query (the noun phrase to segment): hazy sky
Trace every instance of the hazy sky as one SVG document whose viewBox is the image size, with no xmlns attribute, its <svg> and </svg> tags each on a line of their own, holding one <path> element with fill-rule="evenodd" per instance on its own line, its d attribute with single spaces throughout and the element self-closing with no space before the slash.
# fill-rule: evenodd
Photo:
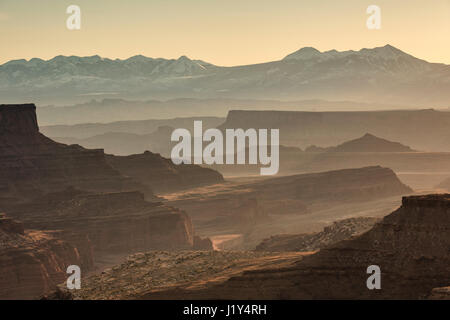
<svg viewBox="0 0 450 320">
<path fill-rule="evenodd" d="M 0 64 L 12 59 L 37 57 L 47 59 L 60 55 L 98 55 L 111 58 L 125 58 L 138 54 L 153 57 L 176 58 L 184 54 L 194 59 L 200 59 L 219 65 L 239 65 L 277 60 L 304 46 L 312 46 L 322 51 L 332 49 L 343 50 L 382 46 L 388 43 L 417 57 L 433 62 L 450 63 L 450 0 L 252 0 L 34 0 L 0 0 Z M 66 8 L 72 4 L 80 5 L 82 14 L 82 24 L 80 31 L 69 31 L 66 27 Z M 381 6 L 382 30 L 368 30 L 366 26 L 366 8 L 373 4 Z"/>
</svg>

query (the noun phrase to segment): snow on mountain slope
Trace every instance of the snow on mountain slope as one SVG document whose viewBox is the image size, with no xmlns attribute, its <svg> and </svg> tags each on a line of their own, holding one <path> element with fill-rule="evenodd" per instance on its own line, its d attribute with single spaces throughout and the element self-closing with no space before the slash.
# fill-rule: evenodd
<svg viewBox="0 0 450 320">
<path fill-rule="evenodd" d="M 382 47 L 340 52 L 333 50 L 322 52 L 310 47 L 303 48 L 287 56 L 282 60 L 259 64 L 231 67 L 221 67 L 199 60 L 192 60 L 185 56 L 176 59 L 148 58 L 140 55 L 124 60 L 102 58 L 98 56 L 84 57 L 66 56 L 58 56 L 47 61 L 41 59 L 21 60 L 11 61 L 0 66 L 0 94 L 10 100 L 32 99 L 52 104 L 52 98 L 57 97 L 70 104 L 75 98 L 96 95 L 113 95 L 118 98 L 170 99 L 183 97 L 190 98 L 234 98 L 296 100 L 313 99 L 346 100 L 400 104 L 449 106 L 450 96 L 450 65 L 430 63 L 414 57 L 390 45 Z"/>
</svg>

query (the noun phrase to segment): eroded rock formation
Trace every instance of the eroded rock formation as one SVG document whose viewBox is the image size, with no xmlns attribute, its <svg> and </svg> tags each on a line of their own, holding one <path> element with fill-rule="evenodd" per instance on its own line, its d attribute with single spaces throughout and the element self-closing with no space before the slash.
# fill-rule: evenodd
<svg viewBox="0 0 450 320">
<path fill-rule="evenodd" d="M 157 154 L 147 151 L 145 153 L 127 156 L 116 156 L 108 155 L 107 160 L 109 164 L 123 174 L 132 178 L 149 187 L 155 192 L 165 192 L 178 190 L 205 185 L 223 182 L 224 180 L 222 175 L 216 171 L 208 168 L 204 168 L 197 165 L 176 165 L 169 159 L 164 158 Z"/>
<path fill-rule="evenodd" d="M 200 290 L 179 291 L 177 296 L 186 299 L 198 298 L 219 299 L 395 299 L 416 299 L 427 298 L 434 288 L 447 287 L 450 283 L 450 194 L 403 197 L 402 206 L 377 224 L 369 231 L 354 239 L 342 241 L 335 245 L 321 250 L 316 254 L 309 256 L 287 268 L 273 268 L 269 270 L 247 272 L 240 276 L 232 278 L 224 283 Z M 378 265 L 381 270 L 381 290 L 369 290 L 365 284 L 369 276 L 366 271 L 369 265 Z M 149 298 L 162 298 L 168 292 L 145 296 Z"/>
<path fill-rule="evenodd" d="M 76 145 L 69 146 L 52 141 L 39 132 L 36 116 L 36 107 L 32 104 L 26 105 L 0 105 L 0 208 L 7 209 L 7 212 L 23 221 L 27 228 L 46 230 L 63 230 L 64 237 L 76 243 L 79 235 L 83 237 L 87 235 L 92 242 L 96 253 L 122 251 L 130 253 L 135 250 L 192 248 L 193 244 L 193 233 L 191 221 L 185 213 L 175 208 L 162 205 L 158 202 L 146 202 L 158 200 L 153 194 L 151 187 L 156 187 L 161 184 L 161 189 L 175 185 L 182 187 L 190 183 L 205 183 L 214 179 L 222 179 L 221 175 L 211 170 L 195 166 L 174 166 L 170 161 L 150 152 L 134 157 L 117 157 L 109 156 L 107 161 L 103 150 L 88 150 Z M 123 174 L 111 166 L 109 160 L 127 173 Z"/>
<path fill-rule="evenodd" d="M 51 192 L 59 191 L 67 187 L 71 186 L 90 191 L 101 192 L 140 190 L 152 198 L 152 192 L 146 187 L 122 175 L 107 164 L 103 150 L 88 150 L 76 145 L 69 146 L 55 142 L 41 134 L 37 125 L 36 108 L 32 103 L 27 105 L 0 105 L 0 206 L 6 206 L 12 203 L 30 199 Z"/>
<path fill-rule="evenodd" d="M 404 197 L 400 208 L 387 216 L 368 231 L 350 240 L 345 240 L 322 249 L 315 254 L 293 253 L 276 253 L 258 252 L 268 256 L 271 264 L 266 265 L 257 259 L 248 260 L 246 268 L 228 265 L 227 271 L 207 277 L 208 270 L 199 270 L 197 276 L 201 281 L 191 279 L 187 283 L 180 281 L 174 289 L 173 283 L 151 285 L 148 289 L 133 285 L 119 294 L 119 298 L 130 296 L 143 299 L 328 299 L 448 299 L 450 280 L 450 194 L 431 195 Z M 116 268 L 122 273 L 111 273 L 88 280 L 88 290 L 83 290 L 70 298 L 94 298 L 98 287 L 110 282 L 128 284 L 129 274 L 137 274 L 159 260 L 155 259 L 146 259 L 142 263 L 124 264 Z M 381 270 L 381 290 L 368 290 L 367 285 L 368 274 L 366 269 L 372 265 L 378 265 Z M 216 260 L 212 255 L 210 259 L 204 259 L 203 264 L 212 263 Z M 107 288 L 103 298 L 110 298 L 109 293 Z M 169 263 L 176 263 L 180 261 L 178 257 Z M 188 259 L 185 263 L 192 263 L 192 259 Z M 144 279 L 145 273 L 139 278 Z"/>
<path fill-rule="evenodd" d="M 49 194 L 33 201 L 15 207 L 10 214 L 19 219 L 29 228 L 51 230 L 64 230 L 62 236 L 73 242 L 77 243 L 77 235 L 82 237 L 88 236 L 92 243 L 95 256 L 114 253 L 130 253 L 142 250 L 161 249 L 167 250 L 192 248 L 194 244 L 194 239 L 192 223 L 186 213 L 173 207 L 166 206 L 159 202 L 147 202 L 142 193 L 136 192 L 104 193 L 98 194 L 72 189 L 68 189 L 62 192 Z"/>
<path fill-rule="evenodd" d="M 83 270 L 87 270 L 92 267 L 92 257 L 86 252 L 82 255 L 77 248 L 62 240 L 58 239 L 58 232 L 47 232 L 32 230 L 25 230 L 22 224 L 0 213 L 0 299 L 33 299 L 37 298 L 44 293 L 54 290 L 56 285 L 64 281 L 67 277 L 66 270 L 69 265 L 79 265 Z M 85 245 L 89 247 L 89 242 L 85 239 Z"/>
<path fill-rule="evenodd" d="M 161 249 L 169 250 L 190 249 L 194 248 L 194 234 L 191 221 L 185 212 L 173 207 L 163 205 L 153 193 L 148 183 L 144 184 L 124 175 L 109 164 L 102 150 L 87 150 L 77 145 L 69 146 L 55 142 L 41 134 L 37 125 L 36 108 L 33 104 L 25 105 L 0 105 L 0 208 L 10 216 L 21 221 L 27 229 L 41 230 L 29 235 L 17 233 L 11 241 L 11 235 L 2 244 L 4 252 L 15 254 L 17 246 L 14 241 L 19 241 L 19 247 L 27 247 L 14 257 L 18 263 L 9 260 L 0 265 L 0 273 L 22 275 L 25 265 L 42 264 L 42 269 L 32 269 L 30 273 L 41 272 L 49 276 L 43 280 L 37 275 L 23 277 L 17 289 L 26 297 L 44 293 L 55 281 L 60 282 L 61 271 L 65 275 L 64 263 L 82 265 L 84 273 L 93 267 L 93 260 L 114 254 L 122 255 L 144 250 Z M 179 179 L 182 174 L 177 175 L 169 169 L 159 181 L 170 180 L 172 174 Z M 10 231 L 17 227 L 11 222 L 3 223 Z M 153 171 L 154 175 L 164 168 L 160 166 Z M 159 157 L 159 163 L 170 161 Z M 156 164 L 152 162 L 142 170 Z M 24 290 L 31 287 L 29 295 Z M 4 293 L 15 297 L 14 293 Z M 206 247 L 205 243 L 196 244 Z"/>
<path fill-rule="evenodd" d="M 143 154 L 124 157 L 106 156 L 102 149 L 87 150 L 78 145 L 66 145 L 53 141 L 40 133 L 36 117 L 36 107 L 32 104 L 25 105 L 0 105 L 0 206 L 4 206 L 48 193 L 60 191 L 69 186 L 89 191 L 101 192 L 139 191 L 144 193 L 148 199 L 154 199 L 152 188 L 159 192 L 220 182 L 224 181 L 222 175 L 213 170 L 192 165 L 185 165 L 175 166 L 170 160 L 149 152 Z"/>
<path fill-rule="evenodd" d="M 359 203 L 400 195 L 410 194 L 412 190 L 401 182 L 392 170 L 378 166 L 371 167 L 278 177 L 251 182 L 219 185 L 195 189 L 165 197 L 169 200 L 169 204 L 185 210 L 192 218 L 197 230 L 208 236 L 211 228 L 226 230 L 229 234 L 250 232 L 257 224 L 265 223 L 270 219 L 280 219 L 280 216 L 314 214 L 314 210 L 322 208 L 329 208 L 338 204 Z"/>
<path fill-rule="evenodd" d="M 387 216 L 368 231 L 350 240 L 345 240 L 322 249 L 316 254 L 294 253 L 276 253 L 258 252 L 264 256 L 258 257 L 254 256 L 243 265 L 234 263 L 219 270 L 213 270 L 218 258 L 215 253 L 207 254 L 201 253 L 176 255 L 171 257 L 162 252 L 143 254 L 130 258 L 127 262 L 108 271 L 101 275 L 88 279 L 85 288 L 74 295 L 62 295 L 69 299 L 108 299 L 112 298 L 163 299 L 339 299 L 444 299 L 448 297 L 448 287 L 450 283 L 450 194 L 404 197 L 400 208 Z M 153 281 L 147 288 L 141 285 L 148 279 L 150 270 L 156 270 L 151 266 L 162 263 L 166 266 L 175 265 L 182 270 L 176 279 L 171 278 L 164 281 Z M 381 290 L 371 290 L 367 289 L 367 267 L 375 264 L 381 268 Z M 119 292 L 109 288 L 108 283 L 115 283 L 126 289 Z M 135 275 L 140 281 L 129 282 L 131 275 Z M 249 253 L 241 253 L 247 257 Z"/>
</svg>

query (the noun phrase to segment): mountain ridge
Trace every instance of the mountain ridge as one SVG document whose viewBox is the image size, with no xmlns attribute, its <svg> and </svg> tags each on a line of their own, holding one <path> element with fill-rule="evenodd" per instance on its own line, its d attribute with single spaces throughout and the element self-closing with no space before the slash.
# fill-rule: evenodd
<svg viewBox="0 0 450 320">
<path fill-rule="evenodd" d="M 86 101 L 89 96 L 149 99 L 212 98 L 298 100 L 319 99 L 378 103 L 388 101 L 393 104 L 408 104 L 416 106 L 442 105 L 447 107 L 450 96 L 450 65 L 429 62 L 414 57 L 390 45 L 382 47 L 340 52 L 333 50 L 322 52 L 310 47 L 303 48 L 280 60 L 263 63 L 228 67 L 219 66 L 199 60 L 192 60 L 183 55 L 177 59 L 149 58 L 137 55 L 124 60 L 104 58 L 98 56 L 84 57 L 68 56 L 58 56 L 46 61 L 38 58 L 28 60 L 16 60 L 0 65 L 0 92 L 6 99 L 21 102 L 26 98 L 50 103 L 54 101 L 75 102 Z"/>
<path fill-rule="evenodd" d="M 182 55 L 177 58 L 164 58 L 160 57 L 156 58 L 139 54 L 134 55 L 127 58 L 113 58 L 103 57 L 97 54 L 89 56 L 65 55 L 58 55 L 48 59 L 44 59 L 36 57 L 29 59 L 14 59 L 0 64 L 0 67 L 7 65 L 16 64 L 30 63 L 54 62 L 61 61 L 65 59 L 69 60 L 84 60 L 92 62 L 102 61 L 119 62 L 152 61 L 189 61 L 224 68 L 231 68 L 243 66 L 244 65 L 221 66 L 198 59 L 192 59 L 185 55 Z M 366 53 L 390 53 L 391 55 L 400 56 L 402 55 L 412 57 L 416 59 L 430 63 L 448 65 L 440 62 L 431 62 L 424 59 L 417 58 L 387 43 L 386 45 L 372 48 L 362 48 L 358 50 L 346 50 L 340 51 L 333 49 L 325 51 L 321 51 L 313 47 L 309 46 L 302 47 L 295 51 L 278 60 L 272 60 L 260 63 L 247 64 L 247 66 L 251 65 L 255 65 L 286 60 L 286 58 L 290 57 L 294 58 L 296 54 L 308 54 L 312 56 L 320 55 L 339 56 L 343 56 L 351 54 Z"/>
</svg>

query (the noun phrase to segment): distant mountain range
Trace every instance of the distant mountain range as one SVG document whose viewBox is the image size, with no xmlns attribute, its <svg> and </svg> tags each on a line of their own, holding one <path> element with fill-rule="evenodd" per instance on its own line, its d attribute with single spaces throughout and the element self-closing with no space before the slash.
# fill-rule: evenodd
<svg viewBox="0 0 450 320">
<path fill-rule="evenodd" d="M 450 65 L 431 63 L 414 57 L 390 45 L 382 47 L 340 52 L 334 50 L 322 52 L 308 46 L 290 54 L 280 61 L 232 67 L 221 67 L 199 60 L 192 60 L 185 56 L 175 59 L 155 59 L 142 56 L 135 56 L 125 60 L 102 58 L 98 56 L 87 57 L 59 56 L 47 61 L 40 59 L 10 61 L 0 66 L 0 94 L 6 102 L 33 101 L 43 104 L 51 103 L 64 104 L 84 102 L 93 98 L 158 99 L 192 98 L 213 99 L 217 98 L 295 100 L 322 99 L 334 101 L 349 101 L 417 106 L 450 106 Z"/>
</svg>

